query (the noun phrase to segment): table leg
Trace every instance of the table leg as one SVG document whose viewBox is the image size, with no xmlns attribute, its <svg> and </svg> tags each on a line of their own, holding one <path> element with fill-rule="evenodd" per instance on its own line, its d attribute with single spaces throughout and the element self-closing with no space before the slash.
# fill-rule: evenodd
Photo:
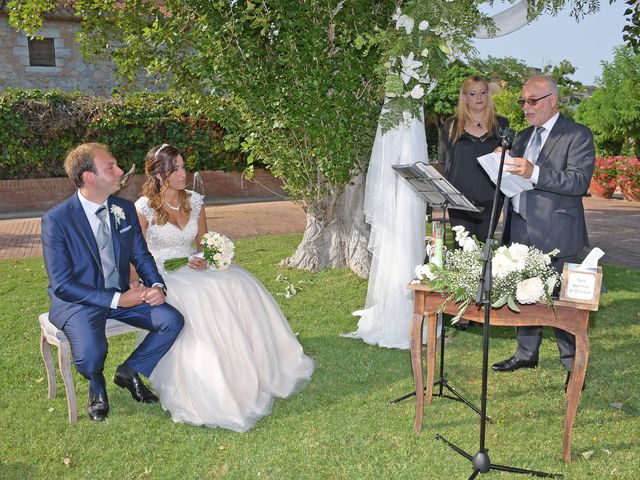
<svg viewBox="0 0 640 480">
<path fill-rule="evenodd" d="M 572 430 L 576 415 L 578 405 L 586 373 L 589 353 L 589 341 L 587 333 L 587 327 L 575 334 L 576 346 L 575 358 L 569 383 L 567 389 L 565 408 L 565 422 L 563 440 L 563 455 L 566 463 L 571 463 L 571 444 Z"/>
<path fill-rule="evenodd" d="M 421 430 L 424 407 L 424 392 L 423 377 L 422 354 L 422 333 L 424 320 L 424 316 L 420 313 L 415 313 L 412 318 L 410 334 L 411 350 L 411 358 L 416 397 L 416 415 L 414 429 L 417 433 Z"/>
</svg>

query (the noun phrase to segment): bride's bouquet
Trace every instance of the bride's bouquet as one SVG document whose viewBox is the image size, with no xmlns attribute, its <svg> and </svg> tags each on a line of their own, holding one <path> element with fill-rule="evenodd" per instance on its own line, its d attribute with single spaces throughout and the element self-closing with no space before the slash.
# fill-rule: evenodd
<svg viewBox="0 0 640 480">
<path fill-rule="evenodd" d="M 210 270 L 222 270 L 228 268 L 234 255 L 234 244 L 229 238 L 217 232 L 209 231 L 202 236 L 200 244 L 203 248 L 202 252 L 197 253 L 194 256 L 205 259 Z M 188 264 L 188 257 L 171 258 L 163 263 L 166 271 L 174 271 Z"/>
<path fill-rule="evenodd" d="M 491 307 L 498 308 L 507 305 L 509 309 L 519 312 L 518 304 L 530 304 L 545 300 L 548 305 L 552 304 L 551 296 L 559 281 L 559 275 L 550 265 L 552 256 L 560 252 L 557 249 L 546 254 L 536 248 L 515 243 L 508 247 L 502 246 L 492 252 L 492 287 Z M 461 225 L 453 227 L 456 241 L 461 248 L 445 252 L 443 268 L 434 263 L 416 266 L 415 272 L 419 281 L 433 288 L 433 290 L 448 294 L 443 305 L 452 300 L 460 303 L 460 308 L 453 322 L 458 321 L 470 303 L 475 300 L 482 270 L 480 254 L 485 245 L 474 237 L 469 237 L 467 232 Z"/>
</svg>

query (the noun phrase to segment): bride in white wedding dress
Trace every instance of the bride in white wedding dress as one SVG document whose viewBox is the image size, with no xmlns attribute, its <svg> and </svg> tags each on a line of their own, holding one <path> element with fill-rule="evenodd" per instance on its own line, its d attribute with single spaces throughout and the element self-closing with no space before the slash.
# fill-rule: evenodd
<svg viewBox="0 0 640 480">
<path fill-rule="evenodd" d="M 143 188 L 143 196 L 136 201 L 136 207 L 147 242 L 166 283 L 167 301 L 184 315 L 185 327 L 171 349 L 160 361 L 150 376 L 151 385 L 158 393 L 162 407 L 169 412 L 174 421 L 244 432 L 253 427 L 258 419 L 270 412 L 275 397 L 288 397 L 305 386 L 314 371 L 314 361 L 306 355 L 274 299 L 259 281 L 244 269 L 233 264 L 226 270 L 208 271 L 204 259 L 190 257 L 189 265 L 174 272 L 167 272 L 162 265 L 168 258 L 189 257 L 207 228 L 202 195 L 186 190 L 186 175 L 183 156 L 177 148 L 165 144 L 150 151 L 146 158 L 146 171 L 148 178 Z"/>
</svg>

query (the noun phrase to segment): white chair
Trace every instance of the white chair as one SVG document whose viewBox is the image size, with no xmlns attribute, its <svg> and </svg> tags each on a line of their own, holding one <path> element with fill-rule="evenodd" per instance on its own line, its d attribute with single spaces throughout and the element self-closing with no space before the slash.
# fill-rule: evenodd
<svg viewBox="0 0 640 480">
<path fill-rule="evenodd" d="M 58 348 L 58 362 L 67 397 L 69 422 L 73 423 L 77 422 L 78 414 L 76 396 L 71 367 L 71 351 L 69 342 L 65 334 L 49 321 L 49 317 L 48 312 L 39 315 L 39 321 L 41 330 L 40 347 L 41 353 L 47 373 L 48 385 L 48 398 L 53 400 L 56 396 L 56 375 L 52 357 L 51 348 L 52 344 Z M 113 319 L 107 319 L 105 332 L 107 337 L 111 337 L 127 333 L 140 331 L 139 328 L 123 323 Z"/>
</svg>

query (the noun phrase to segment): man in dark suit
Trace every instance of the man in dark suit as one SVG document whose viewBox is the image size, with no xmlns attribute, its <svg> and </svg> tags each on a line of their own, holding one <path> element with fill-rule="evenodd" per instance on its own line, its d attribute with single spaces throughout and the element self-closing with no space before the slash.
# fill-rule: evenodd
<svg viewBox="0 0 640 480">
<path fill-rule="evenodd" d="M 518 134 L 510 152 L 513 158 L 505 167 L 507 171 L 531 180 L 535 188 L 512 198 L 508 205 L 505 226 L 507 241 L 535 247 L 546 253 L 558 248 L 560 252 L 553 260 L 553 265 L 560 273 L 565 262 L 573 262 L 588 242 L 582 197 L 587 190 L 594 167 L 595 155 L 593 136 L 588 128 L 559 114 L 558 107 L 558 88 L 553 80 L 546 76 L 536 76 L 525 82 L 519 102 L 523 108 L 526 119 L 531 126 Z M 518 344 L 514 356 L 491 366 L 495 371 L 512 371 L 522 368 L 533 368 L 537 366 L 539 349 L 542 337 L 542 327 L 516 327 Z M 562 363 L 570 375 L 575 354 L 575 339 L 573 335 L 558 329 L 554 329 Z"/>
<path fill-rule="evenodd" d="M 118 386 L 128 389 L 135 400 L 147 403 L 157 403 L 157 398 L 144 384 L 138 374 L 149 376 L 157 363 L 170 348 L 183 327 L 183 316 L 175 309 L 164 302 L 165 288 L 152 256 L 148 251 L 133 203 L 111 195 L 119 190 L 123 173 L 105 145 L 94 143 L 79 145 L 69 153 L 65 161 L 66 172 L 79 189 L 72 196 L 46 213 L 41 220 L 44 260 L 50 284 L 48 290 L 51 300 L 50 321 L 65 333 L 69 340 L 75 365 L 79 373 L 89 380 L 89 416 L 96 421 L 104 420 L 109 411 L 103 368 L 108 349 L 105 333 L 106 318 L 112 318 L 150 331 L 143 341 L 115 372 L 114 381 Z M 143 283 L 129 284 L 130 262 L 135 266 Z"/>
</svg>

